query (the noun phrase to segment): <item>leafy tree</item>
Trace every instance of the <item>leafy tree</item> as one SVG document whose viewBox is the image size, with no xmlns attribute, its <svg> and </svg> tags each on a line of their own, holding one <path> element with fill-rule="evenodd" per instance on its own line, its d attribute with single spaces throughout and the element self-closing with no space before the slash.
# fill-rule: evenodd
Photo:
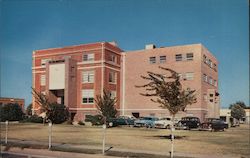
<svg viewBox="0 0 250 158">
<path fill-rule="evenodd" d="M 182 87 L 178 73 L 169 68 L 158 67 L 162 70 L 166 71 L 166 73 L 162 74 L 150 72 L 148 70 L 147 75 L 148 76 L 140 76 L 145 80 L 149 82 L 145 84 L 140 86 L 135 86 L 139 88 L 144 88 L 148 92 L 144 93 L 139 93 L 142 95 L 148 97 L 155 97 L 150 99 L 154 102 L 159 103 L 162 108 L 168 109 L 168 110 L 172 116 L 171 138 L 171 157 L 173 157 L 173 142 L 174 138 L 173 134 L 174 126 L 174 119 L 176 114 L 180 111 L 184 111 L 187 105 L 190 105 L 196 102 L 195 91 L 196 90 L 190 90 L 189 88 L 184 90 Z"/>
<path fill-rule="evenodd" d="M 31 103 L 27 106 L 26 110 L 26 114 L 30 116 L 32 115 L 32 103 Z"/>
<path fill-rule="evenodd" d="M 238 104 L 239 105 L 244 109 L 248 108 L 243 101 L 238 101 L 235 103 L 231 104 L 230 103 L 229 109 L 232 109 L 233 106 L 235 106 L 235 104 Z"/>
<path fill-rule="evenodd" d="M 112 98 L 111 95 L 110 91 L 104 90 L 103 91 L 103 96 L 101 95 L 97 95 L 95 100 L 98 111 L 101 115 L 103 118 L 104 127 L 103 134 L 103 147 L 102 152 L 104 156 L 105 152 L 105 148 L 106 134 L 106 129 L 107 119 L 115 117 L 117 113 L 117 111 L 115 107 L 116 102 L 117 102 L 116 98 Z"/>
<path fill-rule="evenodd" d="M 59 124 L 65 122 L 69 117 L 69 113 L 68 108 L 64 105 L 55 103 L 51 103 L 53 104 L 50 104 L 50 111 L 48 113 L 48 121 L 49 119 L 52 123 Z"/>
<path fill-rule="evenodd" d="M 112 98 L 111 95 L 110 91 L 104 90 L 103 92 L 103 96 L 99 95 L 97 95 L 95 100 L 97 108 L 100 114 L 106 119 L 112 118 L 116 117 L 117 111 L 115 107 L 116 102 L 117 102 L 116 98 Z"/>
<path fill-rule="evenodd" d="M 236 119 L 239 120 L 243 118 L 244 116 L 245 118 L 245 111 L 243 107 L 242 109 L 242 106 L 238 104 L 234 104 L 231 109 L 231 116 Z"/>
<path fill-rule="evenodd" d="M 0 116 L 1 116 L 0 120 L 3 121 L 7 121 L 5 120 L 12 121 L 18 121 L 23 119 L 24 115 L 24 114 L 21 107 L 16 103 L 10 103 L 2 105 L 0 107 L 0 113 L 1 111 Z"/>
</svg>

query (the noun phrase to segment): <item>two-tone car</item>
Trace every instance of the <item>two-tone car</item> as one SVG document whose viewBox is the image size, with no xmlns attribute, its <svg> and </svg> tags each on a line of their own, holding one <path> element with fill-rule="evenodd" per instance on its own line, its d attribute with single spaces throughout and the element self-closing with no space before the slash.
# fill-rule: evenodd
<svg viewBox="0 0 250 158">
<path fill-rule="evenodd" d="M 134 127 L 142 127 L 153 128 L 155 126 L 155 122 L 159 120 L 157 117 L 149 116 L 145 117 L 141 117 L 135 120 L 134 123 Z"/>
<path fill-rule="evenodd" d="M 170 129 L 172 124 L 171 118 L 169 117 L 164 117 L 162 118 L 161 118 L 157 121 L 155 121 L 155 128 Z"/>
</svg>

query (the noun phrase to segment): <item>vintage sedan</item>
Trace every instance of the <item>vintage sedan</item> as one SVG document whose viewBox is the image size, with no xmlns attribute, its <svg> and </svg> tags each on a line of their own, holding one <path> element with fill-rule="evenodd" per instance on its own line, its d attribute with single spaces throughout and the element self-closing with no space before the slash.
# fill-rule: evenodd
<svg viewBox="0 0 250 158">
<path fill-rule="evenodd" d="M 116 118 L 112 118 L 108 120 L 107 120 L 109 127 L 113 127 L 117 126 L 126 125 L 133 126 L 134 124 L 135 117 L 134 119 L 134 117 L 124 116 L 120 116 Z"/>
<path fill-rule="evenodd" d="M 223 130 L 223 131 L 228 128 L 228 124 L 222 120 L 221 120 L 217 118 L 207 118 L 204 123 L 201 124 L 201 129 L 203 130 L 207 130 L 216 131 Z"/>
<path fill-rule="evenodd" d="M 198 128 L 200 125 L 200 119 L 197 117 L 183 117 L 178 123 L 176 128 L 179 129 L 186 129 L 190 130 L 191 129 Z"/>
<path fill-rule="evenodd" d="M 140 117 L 140 118 L 135 120 L 134 123 L 134 127 L 142 127 L 153 128 L 155 126 L 155 122 L 159 120 L 157 117 L 149 116 L 147 117 Z"/>
<path fill-rule="evenodd" d="M 165 117 L 161 118 L 157 121 L 155 121 L 155 128 L 161 128 L 170 129 L 172 124 L 171 118 L 169 117 Z"/>
</svg>

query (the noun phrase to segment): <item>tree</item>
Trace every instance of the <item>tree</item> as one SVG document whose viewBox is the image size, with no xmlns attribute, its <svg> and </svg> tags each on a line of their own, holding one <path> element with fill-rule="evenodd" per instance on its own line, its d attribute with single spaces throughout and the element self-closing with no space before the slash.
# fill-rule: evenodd
<svg viewBox="0 0 250 158">
<path fill-rule="evenodd" d="M 191 90 L 188 88 L 184 90 L 183 91 L 182 86 L 180 82 L 180 78 L 177 72 L 176 72 L 171 69 L 160 67 L 159 68 L 167 73 L 162 74 L 156 73 L 154 73 L 149 71 L 147 72 L 147 76 L 141 76 L 141 78 L 149 82 L 145 84 L 140 86 L 136 86 L 136 87 L 141 88 L 145 88 L 146 92 L 147 93 L 139 93 L 142 95 L 148 97 L 155 97 L 150 100 L 161 105 L 159 106 L 166 109 L 168 109 L 172 117 L 171 136 L 171 158 L 173 157 L 173 143 L 174 137 L 173 133 L 174 129 L 174 119 L 176 114 L 180 111 L 184 111 L 187 105 L 190 105 L 196 102 L 195 91 L 196 90 Z"/>
<path fill-rule="evenodd" d="M 0 108 L 0 113 L 1 111 L 0 116 L 1 116 L 0 120 L 3 121 L 7 121 L 5 120 L 12 121 L 18 121 L 23 119 L 24 115 L 24 114 L 21 107 L 16 103 L 7 103 L 9 104 L 1 105 Z"/>
<path fill-rule="evenodd" d="M 106 133 L 106 129 L 107 119 L 109 119 L 115 117 L 116 117 L 117 111 L 115 107 L 116 102 L 117 102 L 116 98 L 112 98 L 110 91 L 104 90 L 103 91 L 103 96 L 101 95 L 97 95 L 95 100 L 98 111 L 101 115 L 103 118 L 103 123 L 104 121 L 103 128 L 103 148 L 102 150 L 104 156 L 105 152 L 105 147 Z"/>
<path fill-rule="evenodd" d="M 242 106 L 238 104 L 234 104 L 231 109 L 231 116 L 239 121 L 241 119 L 244 117 L 245 117 L 245 111 L 243 107 L 242 109 Z"/>
<path fill-rule="evenodd" d="M 235 106 L 235 104 L 238 104 L 239 105 L 244 109 L 248 108 L 243 101 L 238 101 L 235 103 L 231 104 L 230 103 L 229 109 L 232 109 L 233 106 Z"/>
<path fill-rule="evenodd" d="M 33 87 L 32 89 L 32 95 L 34 96 L 35 100 L 35 101 L 40 107 L 41 112 L 45 114 L 45 116 L 43 118 L 43 124 L 45 124 L 45 122 L 48 118 L 48 117 L 50 110 L 50 104 L 51 104 L 49 100 L 49 98 L 45 97 L 47 96 L 39 92 L 37 92 Z"/>
<path fill-rule="evenodd" d="M 65 105 L 61 104 L 53 103 L 50 106 L 50 110 L 48 114 L 48 121 L 49 119 L 52 123 L 59 124 L 65 122 L 69 117 L 69 113 L 68 109 Z"/>
<path fill-rule="evenodd" d="M 103 96 L 99 95 L 97 95 L 95 100 L 97 108 L 100 114 L 106 119 L 112 118 L 116 117 L 117 111 L 115 107 L 116 102 L 117 102 L 116 98 L 112 98 L 110 91 L 104 90 L 103 92 Z"/>
<path fill-rule="evenodd" d="M 31 103 L 27 106 L 26 110 L 26 114 L 30 116 L 32 115 L 32 103 Z"/>
<path fill-rule="evenodd" d="M 40 107 L 41 112 L 45 114 L 45 116 L 43 118 L 43 123 L 44 125 L 46 120 L 50 120 L 53 123 L 61 123 L 65 121 L 69 118 L 69 112 L 65 105 L 58 104 L 54 102 L 50 102 L 48 97 L 45 95 L 36 91 L 33 87 L 32 89 L 32 93 L 35 98 L 35 101 Z"/>
</svg>

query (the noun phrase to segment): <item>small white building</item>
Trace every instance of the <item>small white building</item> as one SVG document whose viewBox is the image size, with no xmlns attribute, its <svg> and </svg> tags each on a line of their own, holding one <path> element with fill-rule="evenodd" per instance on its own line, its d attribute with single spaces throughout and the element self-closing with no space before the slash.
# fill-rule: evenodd
<svg viewBox="0 0 250 158">
<path fill-rule="evenodd" d="M 236 123 L 236 119 L 234 119 L 231 115 L 231 109 L 220 109 L 220 118 L 229 124 L 229 126 L 230 126 L 235 123 Z M 242 120 L 239 121 L 245 124 L 250 124 L 250 109 L 245 109 L 246 115 Z"/>
</svg>

